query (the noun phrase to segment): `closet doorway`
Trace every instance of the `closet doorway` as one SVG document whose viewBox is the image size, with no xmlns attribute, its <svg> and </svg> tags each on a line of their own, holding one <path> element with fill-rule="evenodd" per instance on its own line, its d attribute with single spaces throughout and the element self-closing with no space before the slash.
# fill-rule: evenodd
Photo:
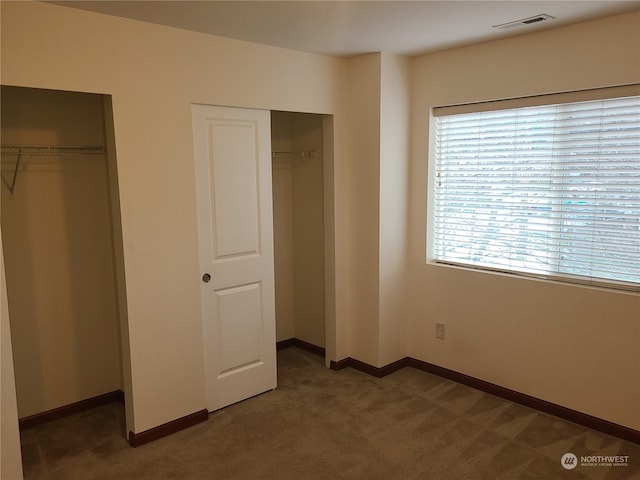
<svg viewBox="0 0 640 480">
<path fill-rule="evenodd" d="M 125 325 L 124 270 L 122 260 L 122 242 L 110 96 L 7 86 L 1 86 L 2 175 L 1 222 L 19 419 L 22 428 L 39 423 L 76 406 L 102 403 L 124 398 L 121 327 Z"/>
<path fill-rule="evenodd" d="M 279 347 L 295 345 L 326 355 L 326 336 L 325 214 L 324 147 L 327 143 L 325 115 L 275 111 L 271 112 L 272 142 L 272 166 L 274 226 L 275 288 L 276 312 L 276 337 Z"/>
</svg>

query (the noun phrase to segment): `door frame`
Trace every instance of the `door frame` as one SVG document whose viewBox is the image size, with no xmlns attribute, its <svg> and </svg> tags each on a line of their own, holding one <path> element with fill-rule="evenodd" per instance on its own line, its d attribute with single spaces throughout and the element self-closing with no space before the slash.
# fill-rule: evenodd
<svg viewBox="0 0 640 480">
<path fill-rule="evenodd" d="M 335 164 L 334 115 L 324 115 L 322 119 L 323 147 L 323 160 L 324 212 L 324 252 L 325 264 L 324 268 L 325 288 L 325 366 L 329 368 L 332 360 L 337 362 L 337 309 L 336 286 L 336 245 L 337 239 L 336 235 L 335 196 Z"/>
</svg>

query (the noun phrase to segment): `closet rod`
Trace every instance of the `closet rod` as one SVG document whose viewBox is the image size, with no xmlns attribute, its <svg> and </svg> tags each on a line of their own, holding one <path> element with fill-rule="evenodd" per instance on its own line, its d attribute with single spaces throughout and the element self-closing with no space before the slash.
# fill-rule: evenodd
<svg viewBox="0 0 640 480">
<path fill-rule="evenodd" d="M 272 157 L 281 158 L 314 158 L 316 150 L 310 150 L 306 151 L 272 151 Z"/>
<path fill-rule="evenodd" d="M 50 155 L 103 155 L 107 152 L 104 146 L 70 145 L 34 145 L 6 144 L 1 146 L 0 153 L 8 155 L 16 155 L 16 162 L 13 171 L 11 181 L 7 181 L 2 174 L 2 181 L 7 187 L 13 199 L 13 197 L 21 159 L 23 155 L 33 156 Z"/>
</svg>

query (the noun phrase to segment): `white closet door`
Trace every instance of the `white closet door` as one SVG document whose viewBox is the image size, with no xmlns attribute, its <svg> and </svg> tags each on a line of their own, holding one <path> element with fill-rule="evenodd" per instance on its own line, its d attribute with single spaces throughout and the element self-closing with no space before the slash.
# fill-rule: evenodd
<svg viewBox="0 0 640 480">
<path fill-rule="evenodd" d="M 201 278 L 201 295 L 208 410 L 213 411 L 276 387 L 275 312 L 270 125 L 270 111 L 198 105 L 192 107 L 193 121 Z"/>
</svg>

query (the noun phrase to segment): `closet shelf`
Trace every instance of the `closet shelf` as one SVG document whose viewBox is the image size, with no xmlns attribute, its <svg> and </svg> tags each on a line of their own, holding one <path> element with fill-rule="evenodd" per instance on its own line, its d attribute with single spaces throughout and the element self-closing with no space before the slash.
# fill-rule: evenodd
<svg viewBox="0 0 640 480">
<path fill-rule="evenodd" d="M 47 156 L 56 155 L 60 156 L 75 155 L 102 155 L 106 154 L 106 148 L 102 146 L 72 145 L 43 145 L 9 144 L 0 145 L 1 149 L 0 151 L 2 155 L 16 155 L 15 164 L 12 169 L 12 177 L 10 182 L 2 175 L 2 181 L 7 187 L 13 197 L 21 160 L 23 155 L 32 156 Z"/>
</svg>

